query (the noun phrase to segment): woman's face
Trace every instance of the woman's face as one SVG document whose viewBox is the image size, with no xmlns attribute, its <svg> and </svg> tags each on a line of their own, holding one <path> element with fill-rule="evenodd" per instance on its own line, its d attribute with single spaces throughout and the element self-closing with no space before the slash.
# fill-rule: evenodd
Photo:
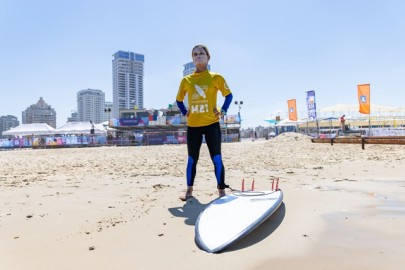
<svg viewBox="0 0 405 270">
<path fill-rule="evenodd" d="M 192 55 L 193 61 L 196 67 L 199 66 L 207 66 L 208 64 L 209 59 L 207 54 L 205 50 L 201 47 L 197 47 L 193 50 Z"/>
</svg>

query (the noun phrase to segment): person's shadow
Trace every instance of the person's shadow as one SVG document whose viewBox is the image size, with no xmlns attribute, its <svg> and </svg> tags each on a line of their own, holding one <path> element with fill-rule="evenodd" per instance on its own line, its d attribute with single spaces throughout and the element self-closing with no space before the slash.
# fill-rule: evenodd
<svg viewBox="0 0 405 270">
<path fill-rule="evenodd" d="M 170 208 L 168 209 L 171 214 L 176 217 L 181 217 L 185 218 L 185 224 L 194 226 L 199 215 L 206 207 L 209 204 L 202 204 L 194 197 L 188 199 L 182 207 L 176 207 Z"/>
<path fill-rule="evenodd" d="M 265 239 L 273 233 L 281 224 L 285 216 L 286 212 L 284 201 L 276 211 L 270 217 L 251 232 L 249 234 L 233 243 L 229 246 L 220 252 L 221 253 L 234 251 L 246 248 L 255 244 Z M 168 209 L 171 214 L 176 217 L 180 217 L 185 218 L 185 224 L 189 225 L 194 226 L 200 213 L 210 204 L 202 204 L 194 197 L 187 200 L 183 207 L 174 207 Z"/>
</svg>

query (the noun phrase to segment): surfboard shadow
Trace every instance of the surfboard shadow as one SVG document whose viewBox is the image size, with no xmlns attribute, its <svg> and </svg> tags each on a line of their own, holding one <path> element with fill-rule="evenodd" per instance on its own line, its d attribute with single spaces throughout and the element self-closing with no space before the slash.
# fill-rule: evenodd
<svg viewBox="0 0 405 270">
<path fill-rule="evenodd" d="M 265 221 L 250 233 L 241 239 L 220 252 L 220 253 L 224 253 L 238 250 L 246 248 L 255 244 L 263 240 L 272 234 L 279 226 L 282 222 L 285 216 L 286 210 L 284 201 L 279 207 L 274 214 L 273 214 Z"/>
<path fill-rule="evenodd" d="M 189 225 L 194 226 L 198 217 L 202 211 L 206 208 L 208 204 L 202 204 L 194 197 L 189 199 L 188 199 L 182 207 L 177 207 L 169 208 L 168 210 L 173 216 L 177 217 L 181 217 L 185 218 L 185 224 Z"/>
</svg>

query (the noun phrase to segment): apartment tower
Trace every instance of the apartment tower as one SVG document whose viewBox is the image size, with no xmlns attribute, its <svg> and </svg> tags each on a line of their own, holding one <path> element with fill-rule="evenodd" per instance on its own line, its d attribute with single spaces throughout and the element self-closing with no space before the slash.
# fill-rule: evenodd
<svg viewBox="0 0 405 270">
<path fill-rule="evenodd" d="M 120 110 L 127 109 L 142 109 L 144 106 L 144 55 L 125 51 L 119 51 L 114 54 L 112 63 L 113 71 L 113 117 L 118 118 L 120 117 Z"/>
<path fill-rule="evenodd" d="M 81 122 L 86 121 L 92 121 L 95 125 L 104 121 L 105 93 L 100 90 L 94 89 L 87 89 L 77 92 L 77 121 Z"/>
</svg>

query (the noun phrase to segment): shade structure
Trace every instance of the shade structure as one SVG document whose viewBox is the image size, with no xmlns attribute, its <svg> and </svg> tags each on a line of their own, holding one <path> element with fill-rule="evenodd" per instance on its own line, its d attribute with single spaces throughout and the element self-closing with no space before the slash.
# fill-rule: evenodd
<svg viewBox="0 0 405 270">
<path fill-rule="evenodd" d="M 265 119 L 264 121 L 268 122 L 269 123 L 274 125 L 278 123 L 279 121 L 272 119 Z"/>
<path fill-rule="evenodd" d="M 301 120 L 297 120 L 297 121 L 286 119 L 284 119 L 280 121 L 275 125 L 279 127 L 288 126 L 296 126 L 304 122 Z"/>
<path fill-rule="evenodd" d="M 2 135 L 7 136 L 28 136 L 35 135 L 33 136 L 44 135 L 49 135 L 54 134 L 54 128 L 45 123 L 34 123 L 32 124 L 22 124 L 18 126 L 7 131 L 2 132 Z"/>
<path fill-rule="evenodd" d="M 91 130 L 94 129 L 94 134 L 99 135 L 104 135 L 106 134 L 106 130 L 102 129 L 97 125 L 93 124 L 89 122 L 69 122 L 64 125 L 54 130 L 55 135 L 56 134 L 66 134 L 64 135 L 73 134 L 91 134 Z"/>
</svg>

